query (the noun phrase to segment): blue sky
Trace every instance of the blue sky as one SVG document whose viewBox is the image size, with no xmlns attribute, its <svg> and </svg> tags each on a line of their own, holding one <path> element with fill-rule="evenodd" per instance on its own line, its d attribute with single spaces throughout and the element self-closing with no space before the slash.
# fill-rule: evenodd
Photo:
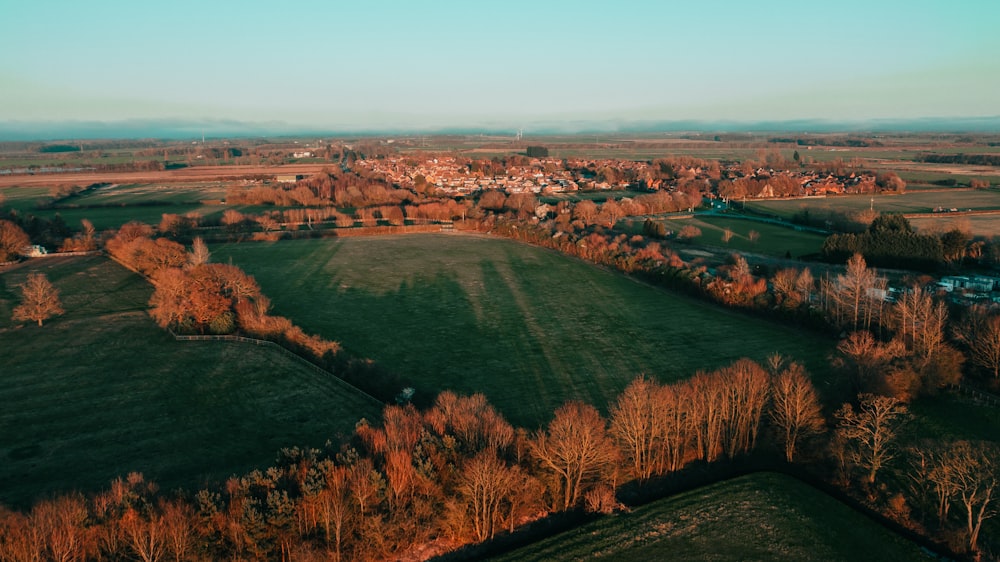
<svg viewBox="0 0 1000 562">
<path fill-rule="evenodd" d="M 4 0 L 0 20 L 0 121 L 113 121 L 135 119 L 233 120 L 338 129 L 372 129 L 466 127 L 524 127 L 544 123 L 669 121 L 673 120 L 742 121 L 809 119 L 848 120 L 1000 116 L 1000 2 L 847 1 L 829 2 L 732 1 L 668 2 L 503 1 L 297 1 L 292 3 L 216 0 L 208 1 Z"/>
</svg>

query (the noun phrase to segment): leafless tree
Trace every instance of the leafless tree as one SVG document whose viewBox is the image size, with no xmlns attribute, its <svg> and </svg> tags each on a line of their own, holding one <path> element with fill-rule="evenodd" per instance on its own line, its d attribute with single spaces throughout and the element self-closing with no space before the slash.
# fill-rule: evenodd
<svg viewBox="0 0 1000 562">
<path fill-rule="evenodd" d="M 494 451 L 483 451 L 465 463 L 462 472 L 459 489 L 467 503 L 475 539 L 481 541 L 492 538 L 501 527 L 503 520 L 503 506 L 508 500 L 517 480 L 514 468 L 510 468 L 498 459 Z"/>
<path fill-rule="evenodd" d="M 42 326 L 45 319 L 64 313 L 59 296 L 59 292 L 43 273 L 30 273 L 26 281 L 21 287 L 22 295 L 22 303 L 13 309 L 13 320 L 18 321 L 32 320 L 37 322 L 38 326 Z"/>
<path fill-rule="evenodd" d="M 610 411 L 611 427 L 612 433 L 621 445 L 626 457 L 632 462 L 632 471 L 639 479 L 648 479 L 654 472 L 657 449 L 663 445 L 660 441 L 663 433 L 661 427 L 665 420 L 660 418 L 661 411 L 657 403 L 657 384 L 642 377 L 638 377 L 620 395 Z"/>
<path fill-rule="evenodd" d="M 30 240 L 28 236 L 19 226 L 12 222 L 7 220 L 0 220 L 0 262 L 7 261 L 16 258 L 30 244 Z"/>
<path fill-rule="evenodd" d="M 895 453 L 893 449 L 897 428 L 907 409 L 900 401 L 894 398 L 870 394 L 860 394 L 858 410 L 849 404 L 845 404 L 834 414 L 838 421 L 837 432 L 848 446 L 848 457 L 851 462 L 865 471 L 867 483 L 873 484 L 879 470 L 894 458 Z"/>
<path fill-rule="evenodd" d="M 1000 379 L 1000 315 L 992 314 L 980 305 L 969 309 L 965 319 L 960 328 L 955 331 L 955 336 L 967 345 L 969 352 L 969 358 L 973 363 L 990 371 L 995 379 Z"/>
<path fill-rule="evenodd" d="M 188 261 L 191 266 L 196 266 L 208 263 L 211 255 L 207 246 L 201 237 L 195 237 L 192 243 L 192 247 L 191 251 L 188 255 Z"/>
<path fill-rule="evenodd" d="M 542 466 L 556 475 L 562 489 L 558 491 L 561 508 L 568 509 L 577 503 L 588 480 L 596 477 L 611 465 L 616 455 L 616 449 L 607 431 L 606 423 L 594 407 L 577 401 L 567 403 L 556 410 L 554 418 L 545 431 L 538 432 L 531 443 L 532 453 Z"/>
<path fill-rule="evenodd" d="M 793 363 L 773 377 L 772 385 L 770 418 L 774 424 L 783 434 L 786 458 L 787 462 L 793 462 L 798 442 L 807 435 L 818 433 L 823 429 L 824 421 L 817 393 L 801 365 Z"/>
</svg>

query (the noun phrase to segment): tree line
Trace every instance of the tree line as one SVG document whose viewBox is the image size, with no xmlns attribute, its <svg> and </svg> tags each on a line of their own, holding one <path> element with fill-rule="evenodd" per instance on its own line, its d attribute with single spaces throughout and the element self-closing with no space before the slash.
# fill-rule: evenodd
<svg viewBox="0 0 1000 562">
<path fill-rule="evenodd" d="M 320 449 L 284 448 L 273 466 L 231 478 L 221 485 L 192 492 L 162 492 L 138 473 L 114 481 L 110 489 L 91 496 L 74 493 L 39 502 L 27 512 L 0 510 L 0 560 L 62 559 L 85 560 L 133 558 L 141 560 L 266 559 L 376 559 L 422 557 L 497 537 L 545 515 L 574 509 L 606 514 L 623 508 L 615 489 L 625 482 L 641 483 L 699 464 L 738 459 L 758 449 L 789 462 L 801 462 L 827 479 L 877 495 L 887 495 L 883 511 L 913 528 L 952 533 L 957 551 L 977 551 L 983 522 L 992 517 L 998 476 L 995 446 L 962 442 L 901 449 L 897 433 L 907 408 L 895 398 L 863 393 L 827 418 L 815 389 L 801 366 L 773 355 L 765 367 L 747 358 L 678 383 L 664 384 L 639 376 L 609 405 L 607 417 L 591 405 L 571 400 L 557 409 L 549 422 L 533 431 L 511 426 L 483 395 L 462 396 L 443 391 L 426 411 L 407 405 L 386 406 L 379 424 L 362 420 L 349 440 Z M 913 484 L 889 493 L 879 475 L 889 470 Z"/>
</svg>

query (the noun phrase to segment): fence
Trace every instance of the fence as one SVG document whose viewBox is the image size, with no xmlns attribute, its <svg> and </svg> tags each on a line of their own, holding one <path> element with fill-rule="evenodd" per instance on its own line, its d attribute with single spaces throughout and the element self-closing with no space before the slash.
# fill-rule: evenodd
<svg viewBox="0 0 1000 562">
<path fill-rule="evenodd" d="M 953 391 L 961 395 L 966 395 L 972 397 L 975 401 L 987 406 L 1000 408 L 1000 396 L 995 395 L 966 385 L 959 384 L 952 387 Z"/>
<path fill-rule="evenodd" d="M 272 341 L 233 335 L 179 335 L 168 329 L 167 330 L 176 341 L 219 341 L 237 343 L 243 343 L 266 347 L 277 350 L 290 358 L 322 375 L 326 376 L 342 387 L 358 393 L 373 401 L 380 407 L 384 406 L 384 403 L 366 392 L 340 378 L 330 371 L 319 366 L 305 358 Z"/>
</svg>

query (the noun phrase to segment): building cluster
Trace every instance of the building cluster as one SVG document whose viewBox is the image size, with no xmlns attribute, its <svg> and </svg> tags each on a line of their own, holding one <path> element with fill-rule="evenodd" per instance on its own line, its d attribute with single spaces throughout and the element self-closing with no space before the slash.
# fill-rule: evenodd
<svg viewBox="0 0 1000 562">
<path fill-rule="evenodd" d="M 671 174 L 665 174 L 650 162 L 619 159 L 549 158 L 520 158 L 507 165 L 493 161 L 476 161 L 451 155 L 442 155 L 419 160 L 410 155 L 390 155 L 383 158 L 360 159 L 354 165 L 404 189 L 412 189 L 424 186 L 436 188 L 441 194 L 458 195 L 493 189 L 509 193 L 555 193 L 580 190 L 619 190 L 630 189 L 642 191 L 675 190 L 681 183 L 696 181 L 707 190 L 712 180 L 719 179 L 744 184 L 739 197 L 759 198 L 832 195 L 848 193 L 871 193 L 877 190 L 875 175 L 866 172 L 820 173 L 813 170 L 777 170 L 769 168 L 745 169 L 739 164 L 725 165 L 713 173 L 696 165 L 675 167 Z"/>
<path fill-rule="evenodd" d="M 963 305 L 980 304 L 1000 304 L 1000 279 L 994 277 L 979 275 L 969 276 L 944 276 L 937 283 L 937 288 L 949 294 L 949 299 L 954 303 Z"/>
<path fill-rule="evenodd" d="M 484 170 L 452 156 L 442 156 L 430 158 L 415 164 L 408 158 L 393 156 L 383 159 L 367 159 L 358 161 L 355 165 L 375 174 L 381 175 L 389 182 L 405 189 L 417 188 L 420 182 L 436 187 L 441 193 L 454 195 L 466 194 L 482 190 L 496 189 L 510 193 L 531 193 L 575 191 L 580 188 L 577 176 L 562 168 L 562 161 L 553 159 L 531 159 L 524 165 L 510 166 L 496 170 Z"/>
</svg>

